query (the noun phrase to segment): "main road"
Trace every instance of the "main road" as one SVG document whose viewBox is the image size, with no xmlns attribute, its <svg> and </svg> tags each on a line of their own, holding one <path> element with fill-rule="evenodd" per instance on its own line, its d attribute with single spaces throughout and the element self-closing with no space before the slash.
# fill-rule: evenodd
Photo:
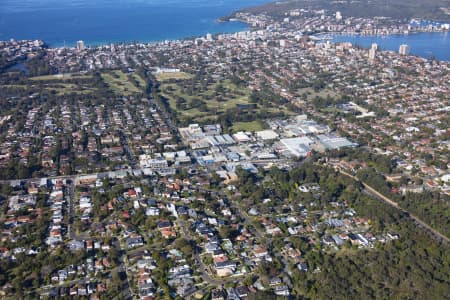
<svg viewBox="0 0 450 300">
<path fill-rule="evenodd" d="M 426 230 L 434 236 L 437 240 L 444 241 L 450 244 L 450 239 L 429 225 L 418 217 L 413 214 L 400 206 L 399 204 L 388 197 L 382 194 L 372 187 L 355 176 L 341 169 L 337 169 L 340 173 L 355 180 L 356 181 L 361 183 L 367 192 L 376 198 L 408 215 L 415 223 Z"/>
<path fill-rule="evenodd" d="M 140 168 L 139 167 L 135 168 L 123 169 L 115 171 L 113 170 L 109 171 L 97 172 L 78 174 L 66 175 L 42 177 L 26 178 L 20 179 L 16 179 L 0 180 L 0 184 L 9 184 L 17 182 L 23 182 L 36 181 L 41 179 L 56 180 L 62 180 L 66 179 L 75 181 L 78 178 L 85 176 L 96 176 L 99 178 L 105 178 L 109 177 L 111 173 L 125 171 L 130 174 L 132 174 L 135 172 L 144 172 L 142 171 L 148 168 Z M 299 163 L 294 163 L 288 159 L 278 159 L 262 160 L 258 159 L 245 161 L 240 161 L 244 163 L 263 164 L 261 163 L 270 164 L 288 164 L 291 166 L 298 166 L 309 160 L 307 157 L 305 160 Z M 182 166 L 172 167 L 178 169 L 185 168 L 195 168 L 199 166 L 197 163 L 193 163 L 189 164 L 186 164 Z M 207 166 L 219 166 L 223 163 L 216 163 Z M 158 171 L 156 168 L 154 171 Z"/>
</svg>

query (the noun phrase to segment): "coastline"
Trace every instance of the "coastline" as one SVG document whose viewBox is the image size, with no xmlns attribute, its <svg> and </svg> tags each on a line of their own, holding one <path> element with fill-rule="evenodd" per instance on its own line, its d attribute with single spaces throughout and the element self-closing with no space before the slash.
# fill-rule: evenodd
<svg viewBox="0 0 450 300">
<path fill-rule="evenodd" d="M 351 39 L 373 39 L 380 47 L 384 51 L 391 51 L 398 52 L 398 45 L 394 48 L 385 47 L 382 42 L 385 41 L 389 41 L 391 38 L 395 39 L 403 37 L 414 37 L 423 34 L 438 35 L 448 35 L 450 31 L 444 31 L 422 32 L 417 32 L 382 34 L 372 35 L 366 34 L 362 34 L 355 32 L 350 33 L 344 32 L 327 32 L 315 33 L 308 36 L 313 40 L 317 42 L 329 41 L 334 44 L 335 43 L 350 42 L 363 48 L 369 48 L 370 44 L 366 43 L 366 44 L 350 40 Z M 175 43 L 185 41 L 190 41 L 201 38 L 205 38 L 202 36 L 190 36 L 192 37 L 187 37 L 176 39 L 142 41 L 116 42 L 107 42 L 87 45 L 89 48 L 94 49 L 101 48 L 112 44 L 117 45 L 124 45 L 143 44 L 148 45 L 164 43 L 169 41 Z M 435 55 L 432 48 L 426 52 L 428 53 L 417 53 L 417 48 L 413 46 L 410 55 L 412 55 L 428 59 L 431 57 L 444 61 L 450 61 L 450 56 Z M 244 20 L 230 20 L 221 22 L 239 22 L 246 25 L 247 32 L 253 26 Z M 55 49 L 64 49 L 63 45 L 50 45 L 45 43 L 48 48 Z M 215 36 L 222 34 L 231 34 L 243 31 L 237 31 L 232 33 L 220 33 L 212 35 Z M 344 37 L 340 40 L 336 40 L 336 37 Z M 381 39 L 381 43 L 378 43 L 377 39 Z M 349 38 L 349 40 L 342 40 L 346 38 Z M 66 47 L 67 48 L 75 48 L 73 47 Z"/>
<path fill-rule="evenodd" d="M 212 2 L 203 0 L 187 1 L 170 1 L 166 3 L 155 1 L 136 1 L 122 7 L 118 2 L 113 5 L 106 6 L 94 4 L 79 6 L 73 8 L 62 2 L 53 7 L 35 2 L 30 5 L 32 9 L 19 10 L 14 9 L 18 4 L 14 4 L 9 10 L 7 4 L 0 12 L 0 40 L 44 40 L 52 47 L 75 46 L 78 40 L 83 40 L 87 46 L 97 46 L 113 44 L 127 44 L 136 42 L 145 43 L 171 40 L 182 40 L 188 38 L 205 36 L 209 34 L 233 33 L 248 30 L 248 23 L 232 20 L 226 20 L 226 16 L 229 16 L 242 9 L 267 3 L 271 0 L 248 0 L 244 2 L 239 0 L 231 0 Z M 19 3 L 26 0 L 18 0 Z"/>
<path fill-rule="evenodd" d="M 168 41 L 173 42 L 188 40 L 204 37 L 208 32 L 202 35 L 192 35 L 176 37 L 169 37 L 162 39 L 157 38 L 155 39 L 126 40 L 90 41 L 84 41 L 86 46 L 91 47 L 100 47 L 110 45 L 112 44 L 117 45 L 125 44 L 123 45 L 134 44 L 144 44 L 159 43 Z M 240 26 L 239 30 L 228 30 L 211 33 L 214 36 L 222 34 L 231 34 L 239 32 L 246 31 L 251 29 L 251 25 L 243 20 L 233 19 L 228 20 L 224 21 L 216 18 L 215 22 L 224 24 L 227 23 L 232 23 Z M 56 43 L 50 43 L 44 40 L 50 48 L 64 48 L 64 42 Z M 70 43 L 66 43 L 66 48 L 71 48 L 76 47 L 76 42 L 72 42 Z"/>
<path fill-rule="evenodd" d="M 328 40 L 334 43 L 340 43 L 345 41 L 340 40 L 336 41 L 336 36 L 359 38 L 388 39 L 392 37 L 405 37 L 423 34 L 448 34 L 450 31 L 439 31 L 411 31 L 407 33 L 371 34 L 366 34 L 358 32 L 341 32 L 337 31 L 333 32 L 319 32 L 308 36 L 315 41 L 323 41 Z M 204 36 L 199 35 L 197 36 L 192 36 L 180 38 L 158 40 L 136 41 L 106 42 L 108 41 L 87 44 L 87 46 L 93 49 L 111 45 L 111 44 L 118 45 L 149 44 L 155 44 L 168 42 L 179 42 L 198 39 Z M 253 28 L 251 24 L 242 18 L 228 18 L 227 20 L 219 19 L 215 20 L 218 22 L 223 23 L 233 22 L 242 24 L 244 30 L 236 31 L 232 32 L 216 33 L 213 36 L 224 34 L 231 34 L 250 30 Z M 58 49 L 63 49 L 64 45 L 52 45 L 46 43 L 49 48 Z M 413 51 L 409 54 L 421 57 L 428 58 L 423 55 L 417 54 Z M 370 45 L 361 45 L 357 42 L 356 44 L 364 48 L 370 47 Z M 382 49 L 385 51 L 397 51 L 397 49 Z M 450 61 L 450 58 L 440 59 L 441 60 Z M 74 48 L 72 47 L 66 47 L 67 48 Z"/>
</svg>

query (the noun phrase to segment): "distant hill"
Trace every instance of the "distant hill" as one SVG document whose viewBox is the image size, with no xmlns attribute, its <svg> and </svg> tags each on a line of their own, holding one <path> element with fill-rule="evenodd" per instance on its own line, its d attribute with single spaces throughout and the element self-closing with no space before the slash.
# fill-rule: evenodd
<svg viewBox="0 0 450 300">
<path fill-rule="evenodd" d="M 275 17 L 281 17 L 287 10 L 298 9 L 324 9 L 332 11 L 340 11 L 344 16 L 363 17 L 391 17 L 397 19 L 403 19 L 420 18 L 430 20 L 450 22 L 450 0 L 343 0 L 339 1 L 323 0 L 289 0 L 285 1 L 275 2 L 255 7 L 248 8 L 242 11 L 257 13 L 266 13 Z"/>
</svg>

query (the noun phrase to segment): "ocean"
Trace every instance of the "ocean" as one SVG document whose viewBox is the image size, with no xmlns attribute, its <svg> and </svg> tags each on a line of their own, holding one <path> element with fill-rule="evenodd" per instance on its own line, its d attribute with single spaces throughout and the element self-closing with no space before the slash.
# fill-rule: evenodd
<svg viewBox="0 0 450 300">
<path fill-rule="evenodd" d="M 0 0 L 0 40 L 17 39 L 42 39 L 53 47 L 64 46 L 74 46 L 77 40 L 84 40 L 87 45 L 97 45 L 121 42 L 127 42 L 138 41 L 143 42 L 160 41 L 168 39 L 175 39 L 219 33 L 229 33 L 245 30 L 247 25 L 240 22 L 217 22 L 217 18 L 231 14 L 235 10 L 268 2 L 270 0 Z"/>
<path fill-rule="evenodd" d="M 410 54 L 420 56 L 426 58 L 431 58 L 433 57 L 439 60 L 450 61 L 450 33 L 446 32 L 426 32 L 422 33 L 416 33 L 404 35 L 374 36 L 366 36 L 341 34 L 333 35 L 333 39 L 332 42 L 350 42 L 354 45 L 358 45 L 366 48 L 370 47 L 372 43 L 378 43 L 379 49 L 384 50 L 398 51 L 401 44 L 407 44 L 410 49 Z"/>
</svg>

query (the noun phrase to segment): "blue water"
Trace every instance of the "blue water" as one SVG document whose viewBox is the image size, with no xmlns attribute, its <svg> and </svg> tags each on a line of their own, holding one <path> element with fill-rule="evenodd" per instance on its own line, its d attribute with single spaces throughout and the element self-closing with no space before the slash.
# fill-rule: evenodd
<svg viewBox="0 0 450 300">
<path fill-rule="evenodd" d="M 238 9 L 263 3 L 270 1 L 268 0 L 101 0 L 0 0 L 0 40 L 17 39 L 41 39 L 53 46 L 62 46 L 65 40 L 66 45 L 75 45 L 77 40 L 84 40 L 86 44 L 91 45 L 105 44 L 113 42 L 147 41 L 158 41 L 204 35 L 208 33 L 225 33 L 241 31 L 247 28 L 246 24 L 238 22 L 229 22 L 221 23 L 217 22 L 217 18 L 227 15 Z"/>
<path fill-rule="evenodd" d="M 426 58 L 431 58 L 433 55 L 436 59 L 450 61 L 450 33 L 445 32 L 443 33 L 420 33 L 404 35 L 376 36 L 343 35 L 333 35 L 333 42 L 350 42 L 354 45 L 358 45 L 366 48 L 370 47 L 372 43 L 378 43 L 379 49 L 386 50 L 398 51 L 401 44 L 408 44 L 410 49 L 410 54 L 420 56 Z"/>
</svg>

